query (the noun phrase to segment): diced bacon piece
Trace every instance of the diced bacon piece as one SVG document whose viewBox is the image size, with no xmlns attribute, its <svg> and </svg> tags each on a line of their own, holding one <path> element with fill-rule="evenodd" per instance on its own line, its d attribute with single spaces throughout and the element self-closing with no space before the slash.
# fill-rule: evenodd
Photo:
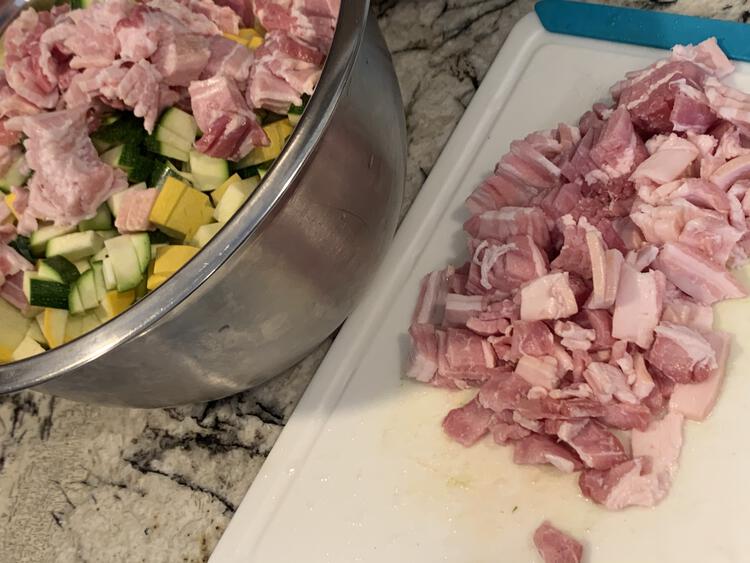
<svg viewBox="0 0 750 563">
<path fill-rule="evenodd" d="M 515 409 L 526 396 L 531 387 L 524 379 L 515 373 L 508 374 L 501 374 L 493 376 L 482 385 L 479 391 L 478 398 L 481 405 L 498 413 L 510 409 Z"/>
<path fill-rule="evenodd" d="M 538 208 L 530 207 L 506 207 L 496 211 L 488 211 L 472 217 L 464 224 L 464 229 L 471 237 L 479 239 L 491 239 L 501 242 L 506 242 L 511 237 L 518 235 L 529 235 L 540 248 L 547 248 L 550 242 L 549 231 L 544 213 Z"/>
<path fill-rule="evenodd" d="M 467 294 L 481 294 L 510 293 L 526 282 L 547 274 L 548 270 L 547 256 L 539 248 L 528 235 L 511 237 L 506 244 L 497 244 L 493 241 L 480 241 L 472 239 L 469 246 L 473 257 L 466 286 Z"/>
<path fill-rule="evenodd" d="M 59 96 L 56 81 L 45 75 L 42 67 L 40 41 L 41 36 L 53 23 L 51 16 L 48 12 L 37 12 L 32 8 L 28 8 L 9 24 L 4 34 L 5 56 L 5 69 L 7 82 L 16 93 L 38 107 L 50 109 L 55 107 Z"/>
<path fill-rule="evenodd" d="M 413 323 L 410 327 L 409 332 L 411 340 L 411 346 L 409 360 L 409 365 L 406 371 L 405 375 L 418 381 L 425 382 L 431 381 L 437 373 L 438 365 L 438 342 L 436 332 L 434 326 L 429 324 Z"/>
<path fill-rule="evenodd" d="M 22 270 L 18 272 L 5 278 L 4 282 L 0 288 L 0 296 L 23 313 L 27 313 L 31 309 L 23 289 L 23 285 L 24 275 Z"/>
<path fill-rule="evenodd" d="M 556 321 L 554 327 L 555 334 L 561 337 L 560 345 L 570 350 L 577 350 L 586 351 L 590 349 L 594 340 L 596 339 L 596 331 L 592 329 L 586 329 L 574 322 L 570 321 Z"/>
<path fill-rule="evenodd" d="M 112 64 L 116 59 L 120 46 L 115 34 L 116 28 L 120 20 L 126 18 L 131 7 L 130 3 L 120 0 L 92 4 L 87 10 L 76 10 L 69 12 L 68 18 L 71 22 L 66 21 L 56 26 L 45 34 L 44 41 L 55 45 L 57 51 L 61 50 L 67 55 L 72 55 L 68 63 L 71 69 L 84 69 L 92 67 L 105 67 Z M 64 50 L 54 43 L 56 39 L 63 40 Z M 53 51 L 52 56 L 56 58 Z M 54 36 L 48 38 L 50 34 Z"/>
<path fill-rule="evenodd" d="M 586 243 L 588 248 L 592 274 L 593 290 L 586 306 L 591 309 L 607 309 L 614 305 L 617 294 L 623 260 L 622 254 L 617 250 L 613 249 L 607 250 L 600 232 L 595 229 L 589 229 L 586 234 Z"/>
<path fill-rule="evenodd" d="M 554 527 L 548 521 L 544 521 L 537 529 L 534 533 L 533 540 L 536 548 L 545 563 L 580 563 L 583 556 L 583 547 L 578 541 Z"/>
<path fill-rule="evenodd" d="M 484 300 L 482 296 L 468 296 L 452 293 L 448 293 L 445 297 L 445 312 L 442 322 L 445 327 L 464 327 L 469 319 L 473 317 L 477 314 L 483 312 L 483 302 Z"/>
<path fill-rule="evenodd" d="M 35 172 L 29 184 L 30 195 L 28 209 L 35 218 L 53 221 L 60 225 L 71 225 L 94 215 L 101 204 L 112 194 L 123 189 L 126 185 L 124 174 L 101 162 L 86 130 L 85 113 L 84 109 L 58 111 L 20 118 L 20 125 L 27 137 L 25 142 L 27 163 Z"/>
<path fill-rule="evenodd" d="M 568 272 L 559 272 L 546 275 L 530 282 L 521 288 L 521 320 L 539 320 L 565 318 L 578 313 L 578 306 L 570 284 Z"/>
<path fill-rule="evenodd" d="M 750 95 L 729 86 L 710 76 L 704 83 L 704 91 L 714 112 L 721 118 L 737 126 L 741 131 L 746 132 L 750 131 Z"/>
<path fill-rule="evenodd" d="M 665 290 L 665 277 L 661 272 L 653 271 L 642 273 L 635 270 L 631 265 L 624 263 L 622 267 L 612 322 L 612 336 L 617 339 L 630 341 L 645 349 L 649 347 L 653 338 L 653 331 L 659 321 L 661 315 Z"/>
<path fill-rule="evenodd" d="M 746 155 L 737 157 L 727 162 L 718 168 L 710 177 L 710 181 L 715 184 L 718 188 L 726 191 L 736 182 L 741 179 L 750 178 L 750 155 Z"/>
<path fill-rule="evenodd" d="M 240 25 L 240 17 L 232 8 L 216 3 L 212 0 L 182 0 L 182 3 L 190 9 L 195 14 L 202 14 L 212 22 L 216 24 L 221 32 L 232 34 L 238 34 Z"/>
<path fill-rule="evenodd" d="M 716 122 L 717 116 L 711 108 L 708 99 L 702 90 L 693 86 L 683 79 L 672 83 L 671 87 L 676 90 L 674 102 L 669 118 L 675 131 L 695 133 L 704 133 Z"/>
<path fill-rule="evenodd" d="M 279 2 L 275 0 L 252 0 L 253 13 L 264 29 L 271 31 L 280 30 L 314 45 L 325 51 L 329 49 L 332 39 L 340 2 L 339 0 L 324 0 L 314 2 L 310 0 L 293 0 L 289 2 Z"/>
<path fill-rule="evenodd" d="M 211 37 L 208 41 L 209 47 L 209 57 L 200 74 L 201 80 L 217 76 L 225 76 L 233 80 L 239 85 L 245 84 L 249 78 L 254 59 L 253 52 L 242 45 L 220 35 Z"/>
<path fill-rule="evenodd" d="M 613 345 L 615 341 L 612 337 L 612 316 L 608 311 L 602 310 L 583 309 L 583 314 L 595 332 L 596 337 L 592 344 L 591 350 L 603 350 L 608 349 Z"/>
<path fill-rule="evenodd" d="M 714 349 L 703 335 L 687 327 L 663 322 L 655 328 L 656 337 L 646 359 L 663 374 L 678 383 L 687 383 L 705 381 L 718 366 Z"/>
<path fill-rule="evenodd" d="M 196 143 L 196 148 L 205 154 L 219 158 L 225 158 L 236 161 L 248 154 L 253 147 L 267 145 L 269 141 L 260 125 L 257 117 L 246 104 L 235 82 L 225 76 L 221 75 L 205 80 L 192 82 L 189 88 L 192 110 L 199 127 L 205 133 Z"/>
<path fill-rule="evenodd" d="M 538 434 L 532 434 L 514 443 L 513 460 L 516 464 L 527 465 L 533 465 L 550 464 L 566 474 L 582 469 L 581 461 L 568 449 L 547 436 Z"/>
<path fill-rule="evenodd" d="M 641 71 L 630 73 L 627 83 L 621 86 L 618 104 L 627 108 L 630 112 L 632 120 L 637 127 L 648 134 L 672 132 L 673 125 L 670 119 L 673 107 L 676 91 L 671 85 L 680 80 L 684 80 L 690 84 L 702 84 L 706 73 L 701 67 L 689 61 L 681 60 L 662 60 Z"/>
<path fill-rule="evenodd" d="M 540 204 L 545 213 L 553 219 L 558 219 L 573 211 L 578 204 L 582 197 L 581 186 L 577 183 L 569 182 L 564 184 L 559 188 L 549 191 Z"/>
<path fill-rule="evenodd" d="M 634 394 L 638 399 L 644 399 L 649 396 L 655 387 L 654 381 L 646 365 L 645 359 L 642 354 L 637 353 L 633 355 L 634 380 L 632 383 L 631 387 Z"/>
<path fill-rule="evenodd" d="M 630 114 L 625 108 L 620 107 L 611 114 L 597 142 L 590 151 L 590 158 L 607 177 L 614 179 L 625 177 L 632 173 L 640 164 L 646 156 L 646 151 L 640 138 L 634 130 Z M 587 183 L 592 184 L 596 180 L 592 181 L 586 176 Z"/>
<path fill-rule="evenodd" d="M 672 48 L 672 58 L 678 60 L 684 60 L 692 62 L 718 78 L 724 77 L 730 74 L 734 71 L 735 67 L 718 45 L 717 41 L 715 37 L 711 37 L 694 46 L 690 44 L 686 45 L 677 45 Z"/>
<path fill-rule="evenodd" d="M 588 384 L 584 383 L 576 383 L 560 389 L 554 389 L 549 391 L 548 396 L 553 399 L 583 398 L 587 399 L 593 397 L 593 392 Z"/>
<path fill-rule="evenodd" d="M 672 323 L 685 326 L 703 332 L 707 332 L 712 330 L 714 317 L 713 310 L 710 306 L 697 303 L 683 295 L 682 297 L 677 296 L 673 296 L 667 293 L 662 314 L 661 320 Z"/>
<path fill-rule="evenodd" d="M 591 279 L 591 264 L 586 236 L 589 231 L 594 229 L 585 217 L 581 217 L 577 223 L 570 215 L 564 215 L 558 222 L 558 227 L 563 237 L 563 244 L 558 255 L 549 265 L 554 268 L 578 274 L 585 279 Z"/>
<path fill-rule="evenodd" d="M 461 407 L 451 410 L 444 419 L 442 425 L 445 432 L 448 436 L 460 443 L 464 446 L 469 447 L 481 439 L 489 430 L 490 424 L 493 419 L 494 412 L 481 406 L 476 397 Z"/>
<path fill-rule="evenodd" d="M 465 205 L 472 215 L 480 214 L 485 211 L 498 210 L 508 206 L 517 206 L 521 207 L 529 204 L 537 196 L 537 191 L 533 188 L 521 185 L 509 179 L 505 176 L 491 175 L 467 198 Z"/>
<path fill-rule="evenodd" d="M 627 382 L 625 375 L 618 367 L 609 364 L 598 362 L 590 362 L 584 371 L 583 374 L 587 382 L 602 403 L 609 403 L 613 397 L 624 403 L 634 404 L 638 403 L 638 399 L 633 393 Z"/>
<path fill-rule="evenodd" d="M 420 291 L 412 318 L 412 323 L 417 323 L 437 325 L 441 325 L 444 320 L 447 296 L 448 292 L 448 280 L 454 271 L 451 266 L 446 269 L 432 272 L 423 277 L 420 286 Z"/>
<path fill-rule="evenodd" d="M 625 250 L 634 250 L 639 248 L 644 241 L 643 235 L 637 225 L 632 220 L 630 217 L 617 217 L 611 224 L 613 229 L 622 242 Z"/>
<path fill-rule="evenodd" d="M 141 190 L 130 190 L 123 196 L 120 202 L 120 208 L 115 222 L 115 226 L 120 233 L 129 233 L 142 231 L 153 230 L 154 228 L 149 219 L 150 214 L 159 192 L 156 188 Z"/>
<path fill-rule="evenodd" d="M 625 449 L 619 439 L 598 422 L 589 420 L 582 422 L 562 422 L 557 433 L 560 438 L 573 448 L 586 467 L 602 470 L 609 469 L 628 459 Z"/>
<path fill-rule="evenodd" d="M 559 380 L 557 373 L 557 361 L 551 356 L 540 357 L 528 356 L 522 356 L 518 361 L 514 372 L 525 380 L 531 385 L 535 387 L 541 387 L 547 389 L 551 389 L 556 388 Z"/>
<path fill-rule="evenodd" d="M 491 344 L 481 337 L 467 330 L 449 328 L 445 330 L 437 330 L 438 348 L 438 374 L 444 377 L 465 382 L 481 382 L 498 373 L 505 372 L 506 368 L 497 367 L 497 357 Z"/>
<path fill-rule="evenodd" d="M 197 11 L 193 11 L 193 6 L 204 0 L 189 0 L 186 2 L 181 2 L 177 0 L 148 0 L 145 4 L 149 7 L 160 11 L 179 21 L 183 25 L 193 33 L 204 35 L 214 35 L 219 34 L 223 31 L 236 34 L 239 26 L 231 26 L 230 29 L 221 30 L 217 24 L 204 14 Z"/>
<path fill-rule="evenodd" d="M 511 141 L 510 152 L 501 158 L 497 168 L 498 171 L 502 170 L 512 175 L 524 183 L 538 188 L 548 188 L 555 185 L 560 175 L 560 169 L 533 146 L 528 140 Z"/>
<path fill-rule="evenodd" d="M 636 271 L 641 272 L 643 271 L 651 265 L 658 255 L 659 249 L 655 245 L 647 244 L 637 251 L 630 251 L 625 259 Z"/>
<path fill-rule="evenodd" d="M 204 71 L 209 61 L 213 59 L 213 51 L 209 47 L 209 41 L 203 36 L 195 34 L 177 34 L 170 40 L 161 42 L 151 59 L 154 66 L 161 75 L 165 83 L 171 86 L 189 86 L 191 82 L 198 79 Z M 220 36 L 216 36 L 241 48 L 238 44 Z M 249 65 L 244 79 L 249 77 Z"/>
<path fill-rule="evenodd" d="M 707 217 L 697 217 L 688 221 L 685 225 L 677 241 L 701 253 L 723 267 L 729 258 L 738 241 L 742 238 L 743 233 L 729 224 L 725 218 L 719 218 Z"/>
<path fill-rule="evenodd" d="M 33 270 L 34 266 L 30 263 L 13 248 L 5 244 L 0 244 L 0 280 L 3 280 L 21 271 Z"/>
<path fill-rule="evenodd" d="M 655 153 L 650 156 L 637 167 L 630 177 L 635 182 L 649 181 L 660 185 L 674 180 L 682 176 L 693 161 L 699 156 L 699 152 L 693 143 L 672 134 L 659 148 Z"/>
<path fill-rule="evenodd" d="M 144 117 L 144 128 L 150 133 L 152 132 L 157 118 L 161 109 L 170 105 L 176 100 L 170 96 L 167 90 L 163 90 L 161 83 L 162 77 L 153 65 L 147 61 L 142 60 L 127 69 L 115 63 L 115 68 L 125 69 L 114 91 L 114 96 L 106 96 L 109 98 L 121 101 L 126 107 L 131 108 L 136 117 Z"/>
<path fill-rule="evenodd" d="M 729 212 L 729 202 L 725 192 L 709 181 L 695 178 L 688 178 L 683 181 L 677 189 L 672 192 L 673 196 L 682 198 L 694 205 L 724 213 Z"/>
<path fill-rule="evenodd" d="M 494 442 L 498 444 L 503 445 L 517 441 L 531 435 L 531 431 L 512 421 L 511 417 L 511 422 L 499 421 L 493 422 L 490 427 L 490 431 Z"/>
<path fill-rule="evenodd" d="M 605 413 L 601 420 L 609 426 L 623 430 L 629 430 L 634 429 L 645 430 L 648 426 L 652 418 L 652 414 L 648 407 L 642 404 L 616 403 L 611 403 L 605 406 Z"/>
<path fill-rule="evenodd" d="M 724 299 L 739 298 L 747 295 L 746 291 L 732 276 L 728 271 L 692 249 L 680 243 L 666 243 L 653 265 L 664 273 L 667 279 L 685 293 L 695 299 L 700 303 L 709 305 Z"/>
<path fill-rule="evenodd" d="M 682 431 L 684 420 L 682 413 L 669 412 L 662 419 L 652 421 L 646 430 L 635 429 L 631 434 L 631 447 L 633 456 L 646 458 L 650 459 L 650 473 L 657 475 L 661 486 L 668 489 L 676 469 L 682 444 Z"/>
<path fill-rule="evenodd" d="M 512 337 L 512 345 L 511 354 L 516 360 L 522 356 L 544 356 L 553 354 L 554 340 L 553 335 L 549 328 L 544 322 L 538 321 L 515 320 L 512 324 L 513 328 Z"/>
<path fill-rule="evenodd" d="M 618 464 L 609 470 L 585 470 L 578 479 L 583 495 L 611 510 L 618 510 L 631 506 L 641 506 L 648 507 L 656 505 L 663 497 L 667 491 L 661 488 L 656 475 L 644 473 L 644 465 L 648 466 L 648 461 L 641 458 L 635 458 Z"/>
<path fill-rule="evenodd" d="M 706 380 L 698 383 L 680 384 L 675 385 L 674 390 L 671 395 L 669 406 L 670 411 L 681 413 L 687 418 L 693 420 L 704 420 L 712 410 L 718 396 L 725 372 L 731 343 L 731 337 L 728 333 L 712 332 L 705 335 L 706 340 L 711 344 L 716 358 L 717 368 L 712 371 Z"/>
</svg>

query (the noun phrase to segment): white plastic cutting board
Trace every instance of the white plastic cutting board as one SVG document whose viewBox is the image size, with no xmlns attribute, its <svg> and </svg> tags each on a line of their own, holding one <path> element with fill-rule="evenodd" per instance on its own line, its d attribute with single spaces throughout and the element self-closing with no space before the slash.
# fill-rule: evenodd
<svg viewBox="0 0 750 563">
<path fill-rule="evenodd" d="M 548 34 L 532 13 L 514 28 L 415 202 L 366 298 L 347 321 L 212 556 L 211 563 L 257 562 L 310 563 L 453 562 L 462 563 L 539 562 L 530 535 L 545 517 L 584 541 L 590 563 L 734 563 L 750 561 L 750 442 L 747 431 L 750 412 L 750 353 L 743 344 L 750 335 L 750 301 L 722 305 L 719 325 L 737 334 L 727 380 L 717 408 L 705 424 L 688 423 L 680 469 L 669 498 L 656 508 L 609 513 L 581 497 L 574 478 L 545 467 L 515 466 L 510 459 L 511 449 L 495 445 L 488 439 L 468 450 L 446 438 L 439 425 L 447 410 L 464 402 L 468 394 L 435 389 L 400 379 L 408 348 L 407 330 L 420 279 L 426 272 L 465 260 L 462 202 L 507 149 L 510 141 L 531 131 L 555 126 L 559 121 L 573 121 L 627 71 L 643 67 L 664 54 L 657 50 Z M 750 89 L 750 67 L 741 64 L 740 85 Z"/>
</svg>

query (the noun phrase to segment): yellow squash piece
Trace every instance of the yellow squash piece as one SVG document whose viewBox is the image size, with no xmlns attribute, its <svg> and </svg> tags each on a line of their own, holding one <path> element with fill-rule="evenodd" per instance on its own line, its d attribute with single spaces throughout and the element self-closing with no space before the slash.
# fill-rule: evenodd
<svg viewBox="0 0 750 563">
<path fill-rule="evenodd" d="M 35 355 L 43 353 L 45 351 L 39 343 L 29 336 L 26 336 L 12 354 L 12 360 L 16 361 L 31 357 Z"/>
<path fill-rule="evenodd" d="M 166 275 L 150 275 L 147 281 L 147 288 L 150 292 L 156 289 L 166 281 L 170 277 Z"/>
<path fill-rule="evenodd" d="M 65 343 L 69 342 L 79 337 L 84 333 L 83 326 L 83 317 L 80 315 L 69 315 L 66 325 L 65 329 L 64 340 Z"/>
<path fill-rule="evenodd" d="M 196 247 L 185 245 L 169 245 L 158 250 L 154 264 L 153 275 L 170 275 L 174 273 L 190 260 L 199 251 Z"/>
<path fill-rule="evenodd" d="M 199 227 L 189 242 L 190 245 L 201 248 L 209 242 L 224 225 L 224 223 L 219 223 L 217 222 L 204 225 Z"/>
<path fill-rule="evenodd" d="M 245 40 L 248 48 L 254 50 L 261 46 L 264 42 L 264 38 L 262 33 L 255 29 L 251 28 L 241 28 L 238 34 L 240 38 Z"/>
<path fill-rule="evenodd" d="M 269 138 L 270 142 L 269 146 L 256 147 L 245 157 L 240 161 L 240 166 L 245 167 L 257 165 L 274 159 L 278 157 L 285 144 L 286 140 L 291 134 L 294 128 L 288 119 L 283 119 L 264 126 L 263 129 Z"/>
<path fill-rule="evenodd" d="M 42 323 L 42 331 L 51 349 L 60 346 L 65 342 L 66 328 L 68 320 L 68 310 L 45 308 L 43 312 Z"/>
<path fill-rule="evenodd" d="M 149 217 L 150 221 L 169 236 L 183 240 L 190 237 L 198 227 L 211 221 L 213 210 L 209 197 L 204 193 L 190 187 L 176 178 L 170 177 L 165 182 L 155 202 Z"/>
<path fill-rule="evenodd" d="M 223 196 L 229 186 L 240 181 L 241 177 L 236 173 L 231 176 L 222 184 L 218 187 L 211 193 L 211 197 L 215 205 L 217 205 Z"/>
<path fill-rule="evenodd" d="M 229 33 L 223 33 L 224 37 L 244 46 L 248 47 L 248 40 L 240 36 Z"/>
<path fill-rule="evenodd" d="M 47 345 L 47 342 L 41 330 L 42 315 L 40 315 L 37 320 L 31 322 L 28 330 L 26 336 L 27 337 L 31 338 L 40 344 Z"/>
<path fill-rule="evenodd" d="M 124 292 L 118 292 L 113 290 L 106 293 L 101 303 L 104 314 L 105 320 L 113 318 L 126 310 L 135 300 L 135 291 L 131 290 Z M 97 316 L 101 319 L 100 315 Z"/>
<path fill-rule="evenodd" d="M 18 346 L 24 339 L 29 327 L 31 321 L 23 316 L 20 311 L 3 299 L 0 299 L 0 362 L 7 362 L 12 360 L 13 353 Z"/>
<path fill-rule="evenodd" d="M 4 200 L 7 206 L 11 212 L 12 216 L 17 220 L 19 219 L 18 213 L 16 211 L 13 205 L 16 198 L 16 193 L 10 193 L 4 196 Z"/>
</svg>

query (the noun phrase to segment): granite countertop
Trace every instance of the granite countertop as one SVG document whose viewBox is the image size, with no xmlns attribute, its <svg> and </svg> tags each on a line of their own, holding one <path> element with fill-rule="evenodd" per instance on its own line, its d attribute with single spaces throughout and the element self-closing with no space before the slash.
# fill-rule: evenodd
<svg viewBox="0 0 750 563">
<path fill-rule="evenodd" d="M 0 558 L 4 563 L 89 562 L 205 562 L 330 345 L 329 340 L 294 368 L 259 389 L 207 404 L 148 411 L 95 407 L 28 392 L 0 398 Z M 406 191 L 403 210 L 407 210 L 513 24 L 532 9 L 533 0 L 374 0 L 374 8 L 394 58 L 407 114 L 409 157 Z M 743 21 L 750 17 L 748 0 L 616 0 L 613 4 Z"/>
</svg>

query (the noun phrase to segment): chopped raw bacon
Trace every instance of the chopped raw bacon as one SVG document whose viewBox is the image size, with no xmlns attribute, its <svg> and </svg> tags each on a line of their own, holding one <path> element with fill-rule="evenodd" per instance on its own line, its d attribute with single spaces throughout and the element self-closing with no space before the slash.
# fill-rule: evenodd
<svg viewBox="0 0 750 563">
<path fill-rule="evenodd" d="M 159 191 L 153 187 L 149 189 L 140 190 L 132 189 L 127 191 L 120 200 L 120 208 L 115 223 L 116 228 L 122 233 L 129 233 L 149 230 L 153 230 L 154 228 L 149 219 L 149 215 L 158 195 Z"/>
<path fill-rule="evenodd" d="M 675 47 L 670 58 L 628 75 L 611 89 L 614 104 L 598 103 L 578 120 L 578 127 L 562 125 L 512 142 L 490 176 L 466 199 L 469 260 L 457 271 L 451 267 L 425 276 L 410 330 L 412 349 L 407 375 L 432 385 L 463 389 L 479 387 L 471 402 L 450 412 L 444 421 L 445 432 L 467 446 L 489 434 L 498 445 L 513 445 L 513 460 L 519 464 L 550 464 L 564 472 L 582 471 L 578 483 L 584 495 L 609 510 L 655 505 L 667 496 L 679 462 L 684 419 L 703 420 L 712 410 L 721 388 L 730 348 L 730 336 L 713 330 L 713 303 L 748 295 L 729 270 L 750 260 L 750 96 L 718 81 L 734 69 L 712 38 L 695 46 Z M 579 561 L 581 552 L 565 555 L 540 549 L 547 561 Z"/>
<path fill-rule="evenodd" d="M 549 522 L 545 521 L 534 531 L 533 540 L 536 548 L 545 563 L 580 563 L 583 556 L 583 547 L 578 541 L 554 527 Z"/>
</svg>

